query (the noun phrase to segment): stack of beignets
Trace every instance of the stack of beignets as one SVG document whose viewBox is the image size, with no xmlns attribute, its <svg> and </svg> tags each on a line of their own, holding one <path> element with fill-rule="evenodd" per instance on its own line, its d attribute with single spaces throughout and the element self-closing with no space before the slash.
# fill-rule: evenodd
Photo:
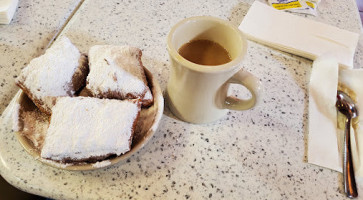
<svg viewBox="0 0 363 200">
<path fill-rule="evenodd" d="M 49 122 L 42 123 L 42 127 L 36 124 L 31 126 L 32 131 L 27 127 L 20 127 L 19 131 L 33 143 L 34 147 L 40 151 L 41 158 L 62 163 L 96 162 L 104 160 L 111 156 L 124 154 L 130 150 L 135 127 L 142 107 L 153 105 L 153 97 L 145 76 L 144 68 L 141 61 L 141 50 L 127 46 L 98 45 L 90 48 L 88 57 L 80 53 L 67 37 L 63 37 L 53 45 L 41 56 L 32 60 L 22 71 L 20 76 L 16 79 L 16 83 L 39 109 L 43 113 L 49 116 Z M 19 117 L 29 123 L 33 117 L 24 110 L 19 110 Z M 86 92 L 87 96 L 79 96 L 81 90 Z"/>
</svg>

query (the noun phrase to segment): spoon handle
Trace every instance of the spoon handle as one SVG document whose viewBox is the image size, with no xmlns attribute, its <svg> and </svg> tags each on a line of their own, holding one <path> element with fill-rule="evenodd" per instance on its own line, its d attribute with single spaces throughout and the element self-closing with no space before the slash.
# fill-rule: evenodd
<svg viewBox="0 0 363 200">
<path fill-rule="evenodd" d="M 346 195 L 350 198 L 354 198 L 358 196 L 358 194 L 355 179 L 353 165 L 352 161 L 351 146 L 350 134 L 351 118 L 348 117 L 346 121 L 345 131 L 344 142 L 344 161 L 343 166 L 344 186 Z"/>
</svg>

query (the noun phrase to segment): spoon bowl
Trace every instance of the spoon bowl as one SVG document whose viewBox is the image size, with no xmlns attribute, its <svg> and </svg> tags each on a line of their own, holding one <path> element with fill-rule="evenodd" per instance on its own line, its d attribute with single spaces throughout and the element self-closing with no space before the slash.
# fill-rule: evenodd
<svg viewBox="0 0 363 200">
<path fill-rule="evenodd" d="M 340 112 L 344 115 L 348 117 L 349 116 L 352 120 L 352 118 L 356 118 L 358 115 L 358 111 L 356 106 L 353 100 L 345 93 L 341 91 L 338 91 L 337 94 L 337 99 L 336 106 Z"/>
</svg>

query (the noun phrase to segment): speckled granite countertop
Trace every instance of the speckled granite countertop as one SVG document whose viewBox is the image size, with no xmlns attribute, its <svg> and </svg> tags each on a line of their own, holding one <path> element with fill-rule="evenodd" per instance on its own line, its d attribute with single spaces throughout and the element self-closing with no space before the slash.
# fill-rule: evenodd
<svg viewBox="0 0 363 200">
<path fill-rule="evenodd" d="M 201 125 L 188 124 L 177 119 L 166 108 L 158 130 L 147 145 L 127 160 L 107 168 L 91 171 L 65 171 L 46 166 L 35 160 L 23 150 L 11 130 L 10 116 L 11 110 L 7 108 L 1 116 L 0 133 L 0 174 L 12 184 L 23 190 L 36 194 L 57 199 L 242 199 L 343 199 L 342 174 L 306 163 L 307 123 L 307 86 L 310 75 L 312 61 L 263 46 L 253 42 L 248 42 L 248 52 L 242 67 L 259 77 L 263 85 L 264 95 L 259 105 L 251 110 L 241 112 L 231 111 L 222 119 L 214 123 Z M 126 44 L 140 47 L 143 51 L 143 63 L 158 79 L 162 88 L 165 89 L 170 66 L 166 46 L 166 36 L 172 25 L 186 17 L 200 15 L 211 15 L 232 21 L 236 26 L 240 23 L 253 1 L 223 1 L 219 0 L 207 1 L 164 1 L 160 0 L 142 1 L 118 1 L 86 0 L 60 34 L 68 36 L 84 53 L 94 44 Z M 20 29 L 12 30 L 0 26 L 0 44 L 9 44 L 0 48 L 7 53 L 0 55 L 0 80 L 4 85 L 13 83 L 13 78 L 31 58 L 41 53 L 35 48 L 44 48 L 52 37 L 49 30 L 48 39 L 38 43 L 44 45 L 29 45 L 25 51 L 18 52 L 16 44 L 26 43 L 32 37 L 39 38 L 40 26 L 29 30 L 34 33 L 27 39 L 23 33 L 28 31 Z M 334 1 L 322 1 L 318 17 L 306 16 L 309 18 L 362 34 L 356 5 L 353 0 L 336 0 Z M 18 90 L 14 87 L 6 87 L 0 91 L 3 109 L 9 102 L 11 97 Z M 363 40 L 361 35 L 355 59 L 355 68 L 363 67 Z M 12 37 L 13 44 L 3 39 L 3 31 L 9 34 L 13 31 L 18 35 Z M 12 67 L 11 60 L 21 56 L 16 67 Z M 53 13 L 47 13 L 47 17 L 53 20 Z"/>
</svg>

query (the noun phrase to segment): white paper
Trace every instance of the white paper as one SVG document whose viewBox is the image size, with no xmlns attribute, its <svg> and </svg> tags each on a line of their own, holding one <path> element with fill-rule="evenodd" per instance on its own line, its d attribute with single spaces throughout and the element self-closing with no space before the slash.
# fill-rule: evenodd
<svg viewBox="0 0 363 200">
<path fill-rule="evenodd" d="M 358 42 L 359 34 L 340 29 L 336 27 L 303 18 L 292 14 L 277 10 L 269 6 L 258 1 L 255 1 L 244 18 L 239 28 L 249 39 L 278 49 L 284 51 L 301 56 L 314 60 L 322 55 L 328 53 L 332 54 L 341 65 L 347 68 L 353 68 L 353 59 L 355 50 Z"/>
<path fill-rule="evenodd" d="M 0 0 L 0 24 L 9 24 L 11 21 L 16 10 L 18 4 L 18 0 Z"/>
<path fill-rule="evenodd" d="M 341 172 L 342 172 L 342 160 L 345 120 L 343 115 L 336 111 L 335 105 L 336 99 L 336 92 L 338 88 L 338 84 L 343 86 L 347 89 L 346 93 L 351 96 L 355 102 L 358 109 L 358 118 L 351 121 L 354 124 L 351 128 L 351 149 L 356 180 L 359 184 L 363 184 L 363 128 L 361 125 L 363 122 L 363 69 L 339 69 L 338 64 L 330 57 L 323 57 L 314 61 L 309 86 L 309 122 L 308 145 L 308 162 L 314 164 Z"/>
<path fill-rule="evenodd" d="M 338 171 L 342 172 L 342 167 L 340 155 L 338 147 L 337 130 L 337 112 L 335 107 L 338 81 L 338 63 L 332 58 L 327 56 L 318 59 L 314 61 L 309 85 L 309 117 L 308 152 L 308 162 L 314 164 L 332 169 Z"/>
</svg>

